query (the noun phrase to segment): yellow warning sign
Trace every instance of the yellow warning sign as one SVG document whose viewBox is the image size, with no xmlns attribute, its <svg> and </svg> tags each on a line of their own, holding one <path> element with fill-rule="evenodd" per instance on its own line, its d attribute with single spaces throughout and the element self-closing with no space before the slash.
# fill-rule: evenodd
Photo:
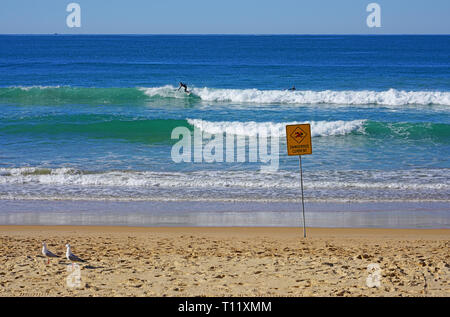
<svg viewBox="0 0 450 317">
<path fill-rule="evenodd" d="M 299 124 L 295 125 L 286 125 L 286 134 L 288 155 L 292 156 L 293 155 L 301 155 L 312 154 L 311 131 L 310 124 Z"/>
</svg>

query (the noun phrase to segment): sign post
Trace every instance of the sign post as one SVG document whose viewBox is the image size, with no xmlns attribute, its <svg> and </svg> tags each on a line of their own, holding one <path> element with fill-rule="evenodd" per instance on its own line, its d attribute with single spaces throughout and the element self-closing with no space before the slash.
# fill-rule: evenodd
<svg viewBox="0 0 450 317">
<path fill-rule="evenodd" d="M 302 165 L 302 160 L 301 156 L 304 155 L 312 154 L 311 131 L 310 124 L 299 124 L 295 125 L 286 125 L 286 135 L 288 155 L 292 156 L 296 155 L 299 156 L 300 180 L 301 184 L 302 204 L 303 218 L 303 229 L 304 237 L 306 237 L 305 213 L 304 202 L 303 180 Z"/>
</svg>

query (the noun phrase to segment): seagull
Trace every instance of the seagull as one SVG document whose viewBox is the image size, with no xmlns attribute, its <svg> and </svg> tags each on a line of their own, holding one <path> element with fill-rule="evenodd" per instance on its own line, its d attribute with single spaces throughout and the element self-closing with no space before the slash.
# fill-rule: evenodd
<svg viewBox="0 0 450 317">
<path fill-rule="evenodd" d="M 42 254 L 46 257 L 48 258 L 47 264 L 51 263 L 50 262 L 50 258 L 52 257 L 56 257 L 56 258 L 60 257 L 56 255 L 47 249 L 47 246 L 45 241 L 43 242 L 42 243 L 43 247 L 42 248 Z"/>
<path fill-rule="evenodd" d="M 72 262 L 72 266 L 73 266 L 73 262 L 86 262 L 86 261 L 81 259 L 75 255 L 71 252 L 70 244 L 66 244 L 67 251 L 66 252 L 66 258 L 70 261 Z"/>
</svg>

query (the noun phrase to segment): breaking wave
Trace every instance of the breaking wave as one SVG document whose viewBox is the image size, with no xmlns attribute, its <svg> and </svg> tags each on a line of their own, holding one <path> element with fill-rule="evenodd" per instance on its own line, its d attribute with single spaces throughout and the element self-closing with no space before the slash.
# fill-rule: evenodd
<svg viewBox="0 0 450 317">
<path fill-rule="evenodd" d="M 0 88 L 0 102 L 22 103 L 31 104 L 35 103 L 42 104 L 61 104 L 72 103 L 95 104 L 121 104 L 125 103 L 142 104 L 155 99 L 175 99 L 189 101 L 200 100 L 210 102 L 248 103 L 261 104 L 328 104 L 351 105 L 381 105 L 392 106 L 415 105 L 436 105 L 445 106 L 450 105 L 450 92 L 434 91 L 408 91 L 392 89 L 384 91 L 375 91 L 369 90 L 355 91 L 351 90 L 345 91 L 325 90 L 321 91 L 303 90 L 292 91 L 276 90 L 240 89 L 194 88 L 190 88 L 192 92 L 189 96 L 182 91 L 178 91 L 175 86 L 168 85 L 159 87 L 113 88 L 81 87 L 44 86 L 16 87 L 7 87 Z"/>
<path fill-rule="evenodd" d="M 360 105 L 370 105 L 368 104 L 399 106 L 404 105 L 450 105 L 450 92 L 430 91 L 408 91 L 392 89 L 385 91 L 372 91 L 368 90 L 358 91 L 340 91 L 326 90 L 322 91 L 300 90 L 295 91 L 277 90 L 239 89 L 218 89 L 205 87 L 203 88 L 192 88 L 192 94 L 188 97 L 196 96 L 205 101 L 242 103 L 258 103 L 265 104 L 269 103 L 292 104 L 337 104 Z M 169 86 L 149 88 L 139 88 L 148 96 L 154 97 L 157 96 L 168 98 L 183 98 L 187 97 L 184 93 L 175 92 L 175 87 Z"/>
<path fill-rule="evenodd" d="M 198 119 L 187 119 L 188 123 L 197 128 L 205 132 L 212 134 L 222 133 L 225 132 L 231 134 L 247 136 L 255 136 L 255 135 L 267 132 L 274 136 L 285 136 L 285 126 L 288 124 L 295 124 L 300 122 L 273 123 L 275 122 L 256 122 L 252 121 L 248 122 L 226 121 L 215 122 Z M 364 125 L 367 120 L 356 120 L 352 121 L 311 121 L 311 133 L 313 137 L 324 136 L 345 135 L 357 131 L 363 132 Z"/>
<path fill-rule="evenodd" d="M 261 173 L 254 171 L 207 171 L 185 172 L 118 171 L 86 171 L 70 168 L 18 167 L 20 168 L 0 168 L 0 199 L 46 199 L 103 200 L 209 200 L 243 200 L 294 201 L 298 199 L 298 188 L 291 185 L 298 182 L 298 171 L 280 171 L 273 173 Z M 309 172 L 304 184 L 310 199 L 346 199 L 365 200 L 375 196 L 377 200 L 425 200 L 448 201 L 450 186 L 448 180 L 450 169 L 418 169 L 414 170 L 382 171 L 378 170 L 356 171 L 319 171 Z"/>
</svg>

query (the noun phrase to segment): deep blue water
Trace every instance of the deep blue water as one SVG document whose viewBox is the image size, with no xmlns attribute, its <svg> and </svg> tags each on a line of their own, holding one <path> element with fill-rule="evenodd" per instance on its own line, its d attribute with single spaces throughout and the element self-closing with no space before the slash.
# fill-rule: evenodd
<svg viewBox="0 0 450 317">
<path fill-rule="evenodd" d="M 392 88 L 410 90 L 431 90 L 448 91 L 450 74 L 449 64 L 450 36 L 212 36 L 65 36 L 0 36 L 0 48 L 2 79 L 1 86 L 65 85 L 80 87 L 134 87 L 138 86 L 153 87 L 175 84 L 181 79 L 197 87 L 230 88 L 284 89 L 296 84 L 298 88 L 316 90 L 386 90 Z"/>
</svg>

